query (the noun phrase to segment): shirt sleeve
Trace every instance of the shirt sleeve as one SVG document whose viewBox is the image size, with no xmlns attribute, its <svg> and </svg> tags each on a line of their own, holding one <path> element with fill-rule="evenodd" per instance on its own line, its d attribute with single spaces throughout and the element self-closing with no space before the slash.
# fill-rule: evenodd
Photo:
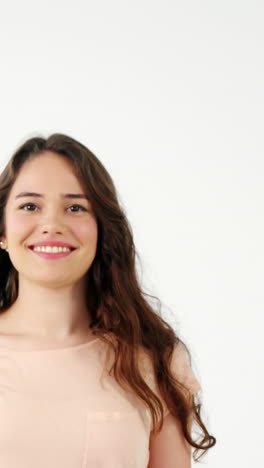
<svg viewBox="0 0 264 468">
<path fill-rule="evenodd" d="M 200 390 L 201 386 L 193 371 L 188 359 L 187 353 L 180 343 L 175 345 L 172 356 L 170 369 L 173 375 L 179 381 L 185 385 L 192 394 L 193 394 Z M 164 412 L 164 418 L 169 414 L 168 408 L 165 402 L 163 402 Z"/>
<path fill-rule="evenodd" d="M 162 430 L 157 434 L 153 434 L 151 431 L 149 447 L 149 463 L 147 468 L 173 468 L 177 467 L 184 468 L 191 468 L 191 447 L 187 441 L 185 440 L 179 419 L 175 418 L 169 411 L 165 401 L 161 398 L 164 411 L 164 421 Z M 192 394 L 200 390 L 201 388 L 200 384 L 193 371 L 189 362 L 189 358 L 186 351 L 182 345 L 179 342 L 175 347 L 173 351 L 170 368 L 173 375 L 179 381 L 185 385 Z"/>
</svg>

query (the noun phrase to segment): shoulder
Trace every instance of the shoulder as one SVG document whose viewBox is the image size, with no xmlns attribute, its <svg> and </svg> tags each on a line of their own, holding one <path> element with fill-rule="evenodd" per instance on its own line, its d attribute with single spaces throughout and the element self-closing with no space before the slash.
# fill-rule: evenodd
<svg viewBox="0 0 264 468">
<path fill-rule="evenodd" d="M 172 353 L 170 360 L 169 367 L 173 377 L 178 381 L 188 388 L 191 393 L 195 393 L 201 389 L 201 386 L 198 379 L 195 374 L 190 362 L 187 352 L 184 347 L 180 342 L 174 345 Z M 155 375 L 152 357 L 149 351 L 142 350 L 140 353 L 140 368 L 146 382 L 155 393 L 160 397 L 160 395 L 157 376 Z"/>
<path fill-rule="evenodd" d="M 201 389 L 201 387 L 192 367 L 187 351 L 181 343 L 176 344 L 174 347 L 172 354 L 170 368 L 173 375 L 182 383 L 193 393 Z"/>
</svg>

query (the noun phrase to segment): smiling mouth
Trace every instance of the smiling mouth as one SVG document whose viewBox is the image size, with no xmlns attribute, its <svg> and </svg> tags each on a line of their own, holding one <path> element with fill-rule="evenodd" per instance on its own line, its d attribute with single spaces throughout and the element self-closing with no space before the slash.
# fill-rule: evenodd
<svg viewBox="0 0 264 468">
<path fill-rule="evenodd" d="M 65 251 L 52 252 L 48 251 L 41 251 L 35 250 L 32 248 L 29 249 L 36 255 L 45 259 L 53 260 L 63 258 L 69 256 L 73 251 L 74 250 L 76 250 L 76 248 L 70 249 L 72 250 Z"/>
<path fill-rule="evenodd" d="M 62 253 L 60 252 L 55 252 L 41 251 L 41 250 L 37 252 L 50 253 Z M 36 251 L 38 250 L 34 250 L 34 247 L 33 246 L 29 246 L 28 248 L 33 251 Z M 71 250 L 70 251 L 76 250 L 76 248 L 72 247 L 67 247 Z"/>
</svg>

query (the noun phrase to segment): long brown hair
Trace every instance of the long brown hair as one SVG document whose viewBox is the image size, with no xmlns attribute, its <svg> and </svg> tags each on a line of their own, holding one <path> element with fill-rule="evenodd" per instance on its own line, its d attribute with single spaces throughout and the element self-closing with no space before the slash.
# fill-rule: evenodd
<svg viewBox="0 0 264 468">
<path fill-rule="evenodd" d="M 96 156 L 85 146 L 76 140 L 64 134 L 54 133 L 46 139 L 38 136 L 28 139 L 15 152 L 0 175 L 0 238 L 5 235 L 5 208 L 9 193 L 23 164 L 28 160 L 36 157 L 47 150 L 63 156 L 72 162 L 78 176 L 84 185 L 98 222 L 98 236 L 96 256 L 87 274 L 87 291 L 92 292 L 87 295 L 87 304 L 91 318 L 91 332 L 110 345 L 115 353 L 114 375 L 120 386 L 127 385 L 142 402 L 149 408 L 152 420 L 152 426 L 155 433 L 162 429 L 163 421 L 163 408 L 160 400 L 147 384 L 141 374 L 138 360 L 139 356 L 138 351 L 140 347 L 146 350 L 150 357 L 160 393 L 172 415 L 179 419 L 185 439 L 195 448 L 193 459 L 197 462 L 216 442 L 216 438 L 209 434 L 201 418 L 201 402 L 197 394 L 186 397 L 182 390 L 188 390 L 172 373 L 170 367 L 173 351 L 176 345 L 184 345 L 191 363 L 190 351 L 171 326 L 160 316 L 160 299 L 143 291 L 137 276 L 135 261 L 138 256 L 134 244 L 131 227 L 123 209 L 121 208 L 113 181 L 106 169 Z M 18 273 L 6 252 L 1 250 L 0 289 L 0 313 L 6 310 L 16 301 L 18 294 Z M 202 437 L 199 443 L 192 439 L 190 419 L 196 422 L 202 431 Z M 158 310 L 146 298 L 154 298 L 159 304 Z M 111 335 L 115 337 L 115 342 L 110 339 Z M 199 451 L 203 452 L 197 457 Z"/>
</svg>

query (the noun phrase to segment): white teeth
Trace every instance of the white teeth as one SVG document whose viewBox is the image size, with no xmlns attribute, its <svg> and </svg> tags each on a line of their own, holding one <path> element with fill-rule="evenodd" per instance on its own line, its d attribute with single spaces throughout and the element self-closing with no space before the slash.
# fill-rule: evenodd
<svg viewBox="0 0 264 468">
<path fill-rule="evenodd" d="M 52 253 L 64 252 L 71 251 L 70 248 L 62 247 L 43 246 L 39 246 L 41 247 L 33 247 L 33 250 L 36 251 Z"/>
</svg>

